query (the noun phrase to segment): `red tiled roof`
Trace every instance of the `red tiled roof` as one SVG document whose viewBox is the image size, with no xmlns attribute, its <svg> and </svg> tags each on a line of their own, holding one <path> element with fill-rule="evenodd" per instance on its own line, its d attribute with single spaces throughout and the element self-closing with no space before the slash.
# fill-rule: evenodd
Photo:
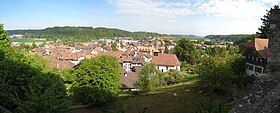
<svg viewBox="0 0 280 113">
<path fill-rule="evenodd" d="M 263 58 L 267 59 L 268 57 L 268 51 L 269 53 L 268 48 L 268 39 L 254 38 L 256 39 L 254 39 L 246 45 L 246 47 L 251 48 L 255 48 L 255 49 Z"/>
<path fill-rule="evenodd" d="M 106 52 L 99 52 L 97 56 L 101 56 L 106 55 L 113 56 L 117 58 L 121 58 L 119 57 L 123 54 L 122 53 L 121 51 L 110 51 Z"/>
<path fill-rule="evenodd" d="M 121 82 L 121 83 L 124 89 L 125 88 L 135 88 L 136 83 L 138 80 L 138 78 L 137 73 L 133 72 L 128 72 L 127 75 L 123 74 L 123 75 L 120 82 Z"/>
<path fill-rule="evenodd" d="M 145 63 L 145 59 L 143 58 L 134 58 L 132 62 L 133 63 L 140 63 L 144 64 Z"/>
<path fill-rule="evenodd" d="M 35 51 L 34 52 L 42 54 L 42 53 L 46 52 L 46 49 L 39 47 L 41 48 L 35 48 L 31 51 Z"/>
<path fill-rule="evenodd" d="M 135 66 L 134 69 L 135 67 L 135 72 L 138 73 L 143 69 L 143 66 Z"/>
<path fill-rule="evenodd" d="M 152 63 L 154 63 L 158 65 L 171 66 L 177 66 L 181 65 L 181 64 L 176 55 L 174 54 L 158 54 L 158 56 L 153 56 L 152 59 Z"/>
<path fill-rule="evenodd" d="M 59 60 L 52 58 L 48 61 L 50 61 L 52 67 L 55 68 L 59 69 L 60 70 L 71 68 L 75 66 L 74 64 L 69 61 L 63 60 Z"/>
<path fill-rule="evenodd" d="M 133 57 L 131 56 L 122 56 L 121 60 L 124 61 L 133 61 Z"/>
</svg>

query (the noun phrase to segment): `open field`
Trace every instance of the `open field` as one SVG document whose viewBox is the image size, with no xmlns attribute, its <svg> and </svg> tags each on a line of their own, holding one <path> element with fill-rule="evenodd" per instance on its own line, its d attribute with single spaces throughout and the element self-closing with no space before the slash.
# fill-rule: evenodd
<svg viewBox="0 0 280 113">
<path fill-rule="evenodd" d="M 54 41 L 46 40 L 39 40 L 28 38 L 11 38 L 10 41 L 13 42 L 18 42 L 23 43 L 27 45 L 32 45 L 33 41 L 36 45 L 39 45 L 43 43 L 45 41 L 47 43 L 53 42 Z"/>
</svg>

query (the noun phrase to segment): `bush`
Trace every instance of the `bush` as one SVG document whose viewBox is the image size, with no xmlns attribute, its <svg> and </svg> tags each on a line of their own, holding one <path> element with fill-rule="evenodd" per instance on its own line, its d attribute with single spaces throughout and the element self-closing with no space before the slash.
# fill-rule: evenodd
<svg viewBox="0 0 280 113">
<path fill-rule="evenodd" d="M 170 70 L 165 76 L 164 78 L 167 85 L 168 85 L 181 82 L 184 80 L 184 76 L 180 75 L 178 71 Z"/>
</svg>

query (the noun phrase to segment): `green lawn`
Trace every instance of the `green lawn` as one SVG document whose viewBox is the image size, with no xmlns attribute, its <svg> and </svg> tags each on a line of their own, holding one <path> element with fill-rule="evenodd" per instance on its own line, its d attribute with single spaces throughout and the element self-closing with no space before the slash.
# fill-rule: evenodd
<svg viewBox="0 0 280 113">
<path fill-rule="evenodd" d="M 199 94 L 199 92 L 197 89 L 198 85 L 196 84 L 197 80 L 192 80 L 190 81 L 181 83 L 170 86 L 162 87 L 154 90 L 148 94 L 144 95 L 138 94 L 140 95 L 134 95 L 127 93 L 121 94 L 117 100 L 113 102 L 109 103 L 104 107 L 101 108 L 101 111 L 104 112 L 116 113 L 120 112 L 129 113 L 140 113 L 144 112 L 149 113 L 192 113 L 196 111 L 201 108 L 206 109 L 210 108 L 212 106 L 210 105 L 215 105 L 215 103 L 221 103 L 225 101 L 227 97 L 211 96 L 207 96 L 203 94 Z M 226 105 L 222 110 L 223 113 L 227 113 L 233 106 L 236 103 L 232 102 Z M 204 107 L 198 107 L 202 105 Z"/>
<path fill-rule="evenodd" d="M 10 41 L 13 42 L 19 42 L 23 43 L 32 42 L 43 42 L 46 40 L 38 40 L 26 38 L 11 38 Z"/>
<path fill-rule="evenodd" d="M 192 80 L 197 78 L 199 76 L 196 74 L 186 74 L 185 77 L 186 80 Z"/>
</svg>

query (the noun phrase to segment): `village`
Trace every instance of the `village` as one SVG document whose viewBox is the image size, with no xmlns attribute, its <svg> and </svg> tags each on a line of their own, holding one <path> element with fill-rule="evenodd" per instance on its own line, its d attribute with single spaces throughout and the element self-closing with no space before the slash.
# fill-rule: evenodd
<svg viewBox="0 0 280 113">
<path fill-rule="evenodd" d="M 41 47 L 37 47 L 28 52 L 28 54 L 33 55 L 38 55 L 43 56 L 46 58 L 53 68 L 60 70 L 66 70 L 64 69 L 74 68 L 78 67 L 83 60 L 87 58 L 89 59 L 98 56 L 107 55 L 117 57 L 122 68 L 121 70 L 122 74 L 121 84 L 122 84 L 124 90 L 135 90 L 136 83 L 138 79 L 138 75 L 141 70 L 146 63 L 152 63 L 156 64 L 156 68 L 162 72 L 167 72 L 170 70 L 181 72 L 181 63 L 173 52 L 176 45 L 175 41 L 167 41 L 160 38 L 149 38 L 149 40 L 134 40 L 123 38 L 117 38 L 109 39 L 105 39 L 95 40 L 87 42 L 75 43 L 74 46 L 60 45 L 53 43 L 47 43 Z M 228 46 L 224 44 L 216 45 L 208 45 L 203 43 L 205 42 L 212 41 L 208 39 L 204 40 L 194 44 L 195 47 L 204 49 L 207 48 L 225 48 Z M 17 42 L 12 42 L 10 46 L 15 47 L 20 46 L 21 43 Z M 193 42 L 197 42 L 197 40 L 192 40 Z M 16 38 L 22 38 L 20 37 L 13 37 Z M 15 35 L 18 36 L 23 36 L 21 35 Z"/>
</svg>

